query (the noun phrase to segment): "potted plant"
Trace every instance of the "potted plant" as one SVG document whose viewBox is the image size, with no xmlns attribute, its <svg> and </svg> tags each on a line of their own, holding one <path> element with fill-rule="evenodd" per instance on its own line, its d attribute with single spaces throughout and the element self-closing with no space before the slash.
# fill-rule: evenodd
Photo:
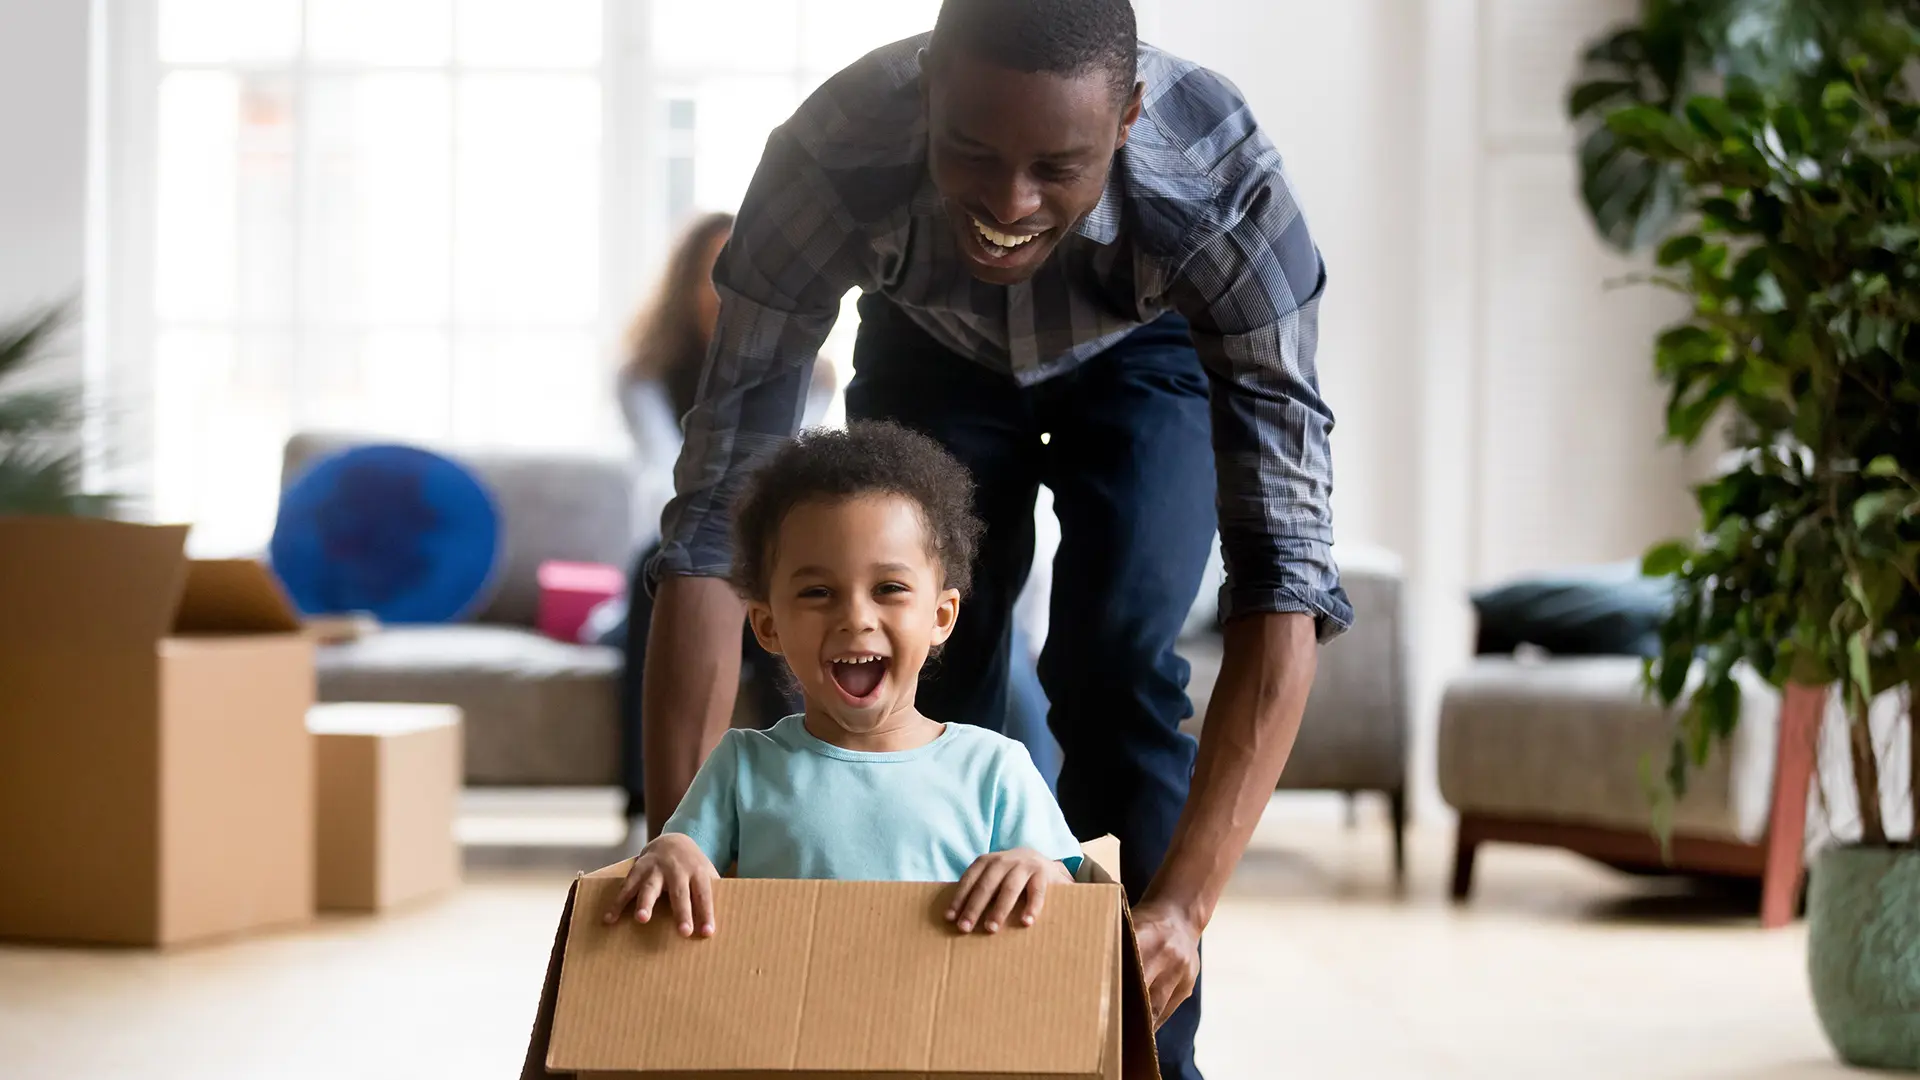
<svg viewBox="0 0 1920 1080">
<path fill-rule="evenodd" d="M 48 387 L 33 380 L 33 368 L 50 356 L 51 348 L 70 321 L 71 305 L 58 303 L 0 325 L 0 515 L 48 514 L 59 515 L 99 515 L 109 511 L 111 499 L 84 491 L 82 455 L 79 449 L 82 402 L 79 391 L 66 387 Z"/>
<path fill-rule="evenodd" d="M 1839 1055 L 1853 1064 L 1920 1070 L 1920 829 L 1890 830 L 1881 776 L 1907 772 L 1907 797 L 1920 804 L 1920 361 L 1920 34 L 1915 4 L 1863 2 L 1795 8 L 1799 35 L 1787 63 L 1764 78 L 1711 62 L 1691 95 L 1658 99 L 1659 80 L 1574 91 L 1576 111 L 1601 116 L 1616 166 L 1671 194 L 1662 219 L 1624 229 L 1616 238 L 1659 239 L 1656 280 L 1689 298 L 1692 313 L 1658 337 L 1655 370 L 1669 388 L 1667 433 L 1689 445 L 1722 420 L 1735 464 L 1697 491 L 1701 535 L 1649 551 L 1645 572 L 1674 577 L 1677 597 L 1649 675 L 1662 701 L 1680 706 L 1667 781 L 1675 795 L 1739 720 L 1737 668 L 1745 665 L 1822 713 L 1831 693 L 1841 703 L 1857 833 L 1821 853 L 1811 875 L 1809 963 L 1817 1012 Z M 1899 702 L 1909 718 L 1905 763 L 1869 722 L 1875 703 Z"/>
</svg>

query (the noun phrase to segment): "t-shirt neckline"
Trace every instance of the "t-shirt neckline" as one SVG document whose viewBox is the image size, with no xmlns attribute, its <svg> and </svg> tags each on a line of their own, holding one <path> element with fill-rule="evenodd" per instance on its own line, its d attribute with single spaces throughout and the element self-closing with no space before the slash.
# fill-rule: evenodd
<svg viewBox="0 0 1920 1080">
<path fill-rule="evenodd" d="M 832 759 L 860 763 L 878 763 L 911 761 L 927 755 L 950 741 L 954 726 L 950 723 L 943 724 L 941 733 L 923 746 L 901 751 L 873 752 L 851 750 L 837 746 L 819 738 L 806 729 L 804 714 L 796 713 L 781 720 L 775 727 L 798 748 Z"/>
</svg>

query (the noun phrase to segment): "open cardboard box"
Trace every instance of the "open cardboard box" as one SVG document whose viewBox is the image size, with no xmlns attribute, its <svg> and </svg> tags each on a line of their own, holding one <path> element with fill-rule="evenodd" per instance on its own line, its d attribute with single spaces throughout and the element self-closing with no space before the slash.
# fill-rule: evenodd
<svg viewBox="0 0 1920 1080">
<path fill-rule="evenodd" d="M 883 1075 L 898 1080 L 1159 1080 L 1150 1008 L 1124 893 L 1095 857 L 1111 847 L 1091 844 L 1077 884 L 1052 887 L 1037 926 L 962 936 L 942 917 L 952 886 L 935 884 L 725 879 L 716 886 L 718 933 L 711 939 L 681 939 L 668 920 L 607 926 L 601 918 L 625 877 L 627 861 L 581 876 L 571 886 L 557 932 L 521 1080 L 557 1077 L 641 1080 L 822 1080 Z"/>
<path fill-rule="evenodd" d="M 0 938 L 117 944 L 170 945 L 305 921 L 313 914 L 313 758 L 304 718 L 314 696 L 313 646 L 274 580 L 257 562 L 189 560 L 185 551 L 187 528 L 73 518 L 0 517 L 0 868 Z"/>
</svg>

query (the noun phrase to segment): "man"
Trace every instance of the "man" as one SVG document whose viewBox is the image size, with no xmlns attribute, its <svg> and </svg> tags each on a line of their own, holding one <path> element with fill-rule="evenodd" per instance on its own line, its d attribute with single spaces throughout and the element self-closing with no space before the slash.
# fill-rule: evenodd
<svg viewBox="0 0 1920 1080">
<path fill-rule="evenodd" d="M 934 719 L 999 727 L 1006 715 L 1010 612 L 1032 560 L 1036 486 L 1050 487 L 1062 528 L 1041 674 L 1064 755 L 1057 796 L 1077 835 L 1116 834 L 1160 1030 L 1163 1069 L 1169 1080 L 1197 1077 L 1191 1047 L 1198 1020 L 1199 939 L 1281 773 L 1312 681 L 1317 647 L 1352 619 L 1331 558 L 1329 412 L 1319 397 L 1313 363 L 1324 270 L 1271 147 L 1233 86 L 1211 72 L 1140 44 L 1127 0 L 944 0 L 933 34 L 882 48 L 834 77 L 773 134 L 716 271 L 721 317 L 665 519 L 645 699 L 648 821 L 664 822 L 732 713 L 743 606 L 722 579 L 730 557 L 726 510 L 751 465 L 794 433 L 811 365 L 849 287 L 863 290 L 848 415 L 894 419 L 932 435 L 970 468 L 987 532 L 964 613 L 919 707 Z M 1222 599 L 1226 653 L 1199 747 L 1181 733 L 1189 671 L 1171 649 L 1198 588 L 1217 522 L 1229 577 Z"/>
</svg>

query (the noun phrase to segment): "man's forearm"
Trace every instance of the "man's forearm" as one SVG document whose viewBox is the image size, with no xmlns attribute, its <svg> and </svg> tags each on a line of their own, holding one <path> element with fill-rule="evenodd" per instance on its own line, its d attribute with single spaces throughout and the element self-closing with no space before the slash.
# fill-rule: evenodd
<svg viewBox="0 0 1920 1080">
<path fill-rule="evenodd" d="M 1317 652 L 1314 620 L 1298 614 L 1250 614 L 1228 622 L 1222 666 L 1206 712 L 1190 795 L 1168 853 L 1145 898 L 1175 906 L 1203 929 L 1240 859 L 1273 792 L 1293 746 L 1315 672 Z"/>
<path fill-rule="evenodd" d="M 659 581 L 645 661 L 642 713 L 646 815 L 649 838 L 655 837 L 684 796 L 698 768 L 728 728 L 738 691 L 744 606 L 727 582 L 716 578 L 666 575 Z"/>
</svg>

